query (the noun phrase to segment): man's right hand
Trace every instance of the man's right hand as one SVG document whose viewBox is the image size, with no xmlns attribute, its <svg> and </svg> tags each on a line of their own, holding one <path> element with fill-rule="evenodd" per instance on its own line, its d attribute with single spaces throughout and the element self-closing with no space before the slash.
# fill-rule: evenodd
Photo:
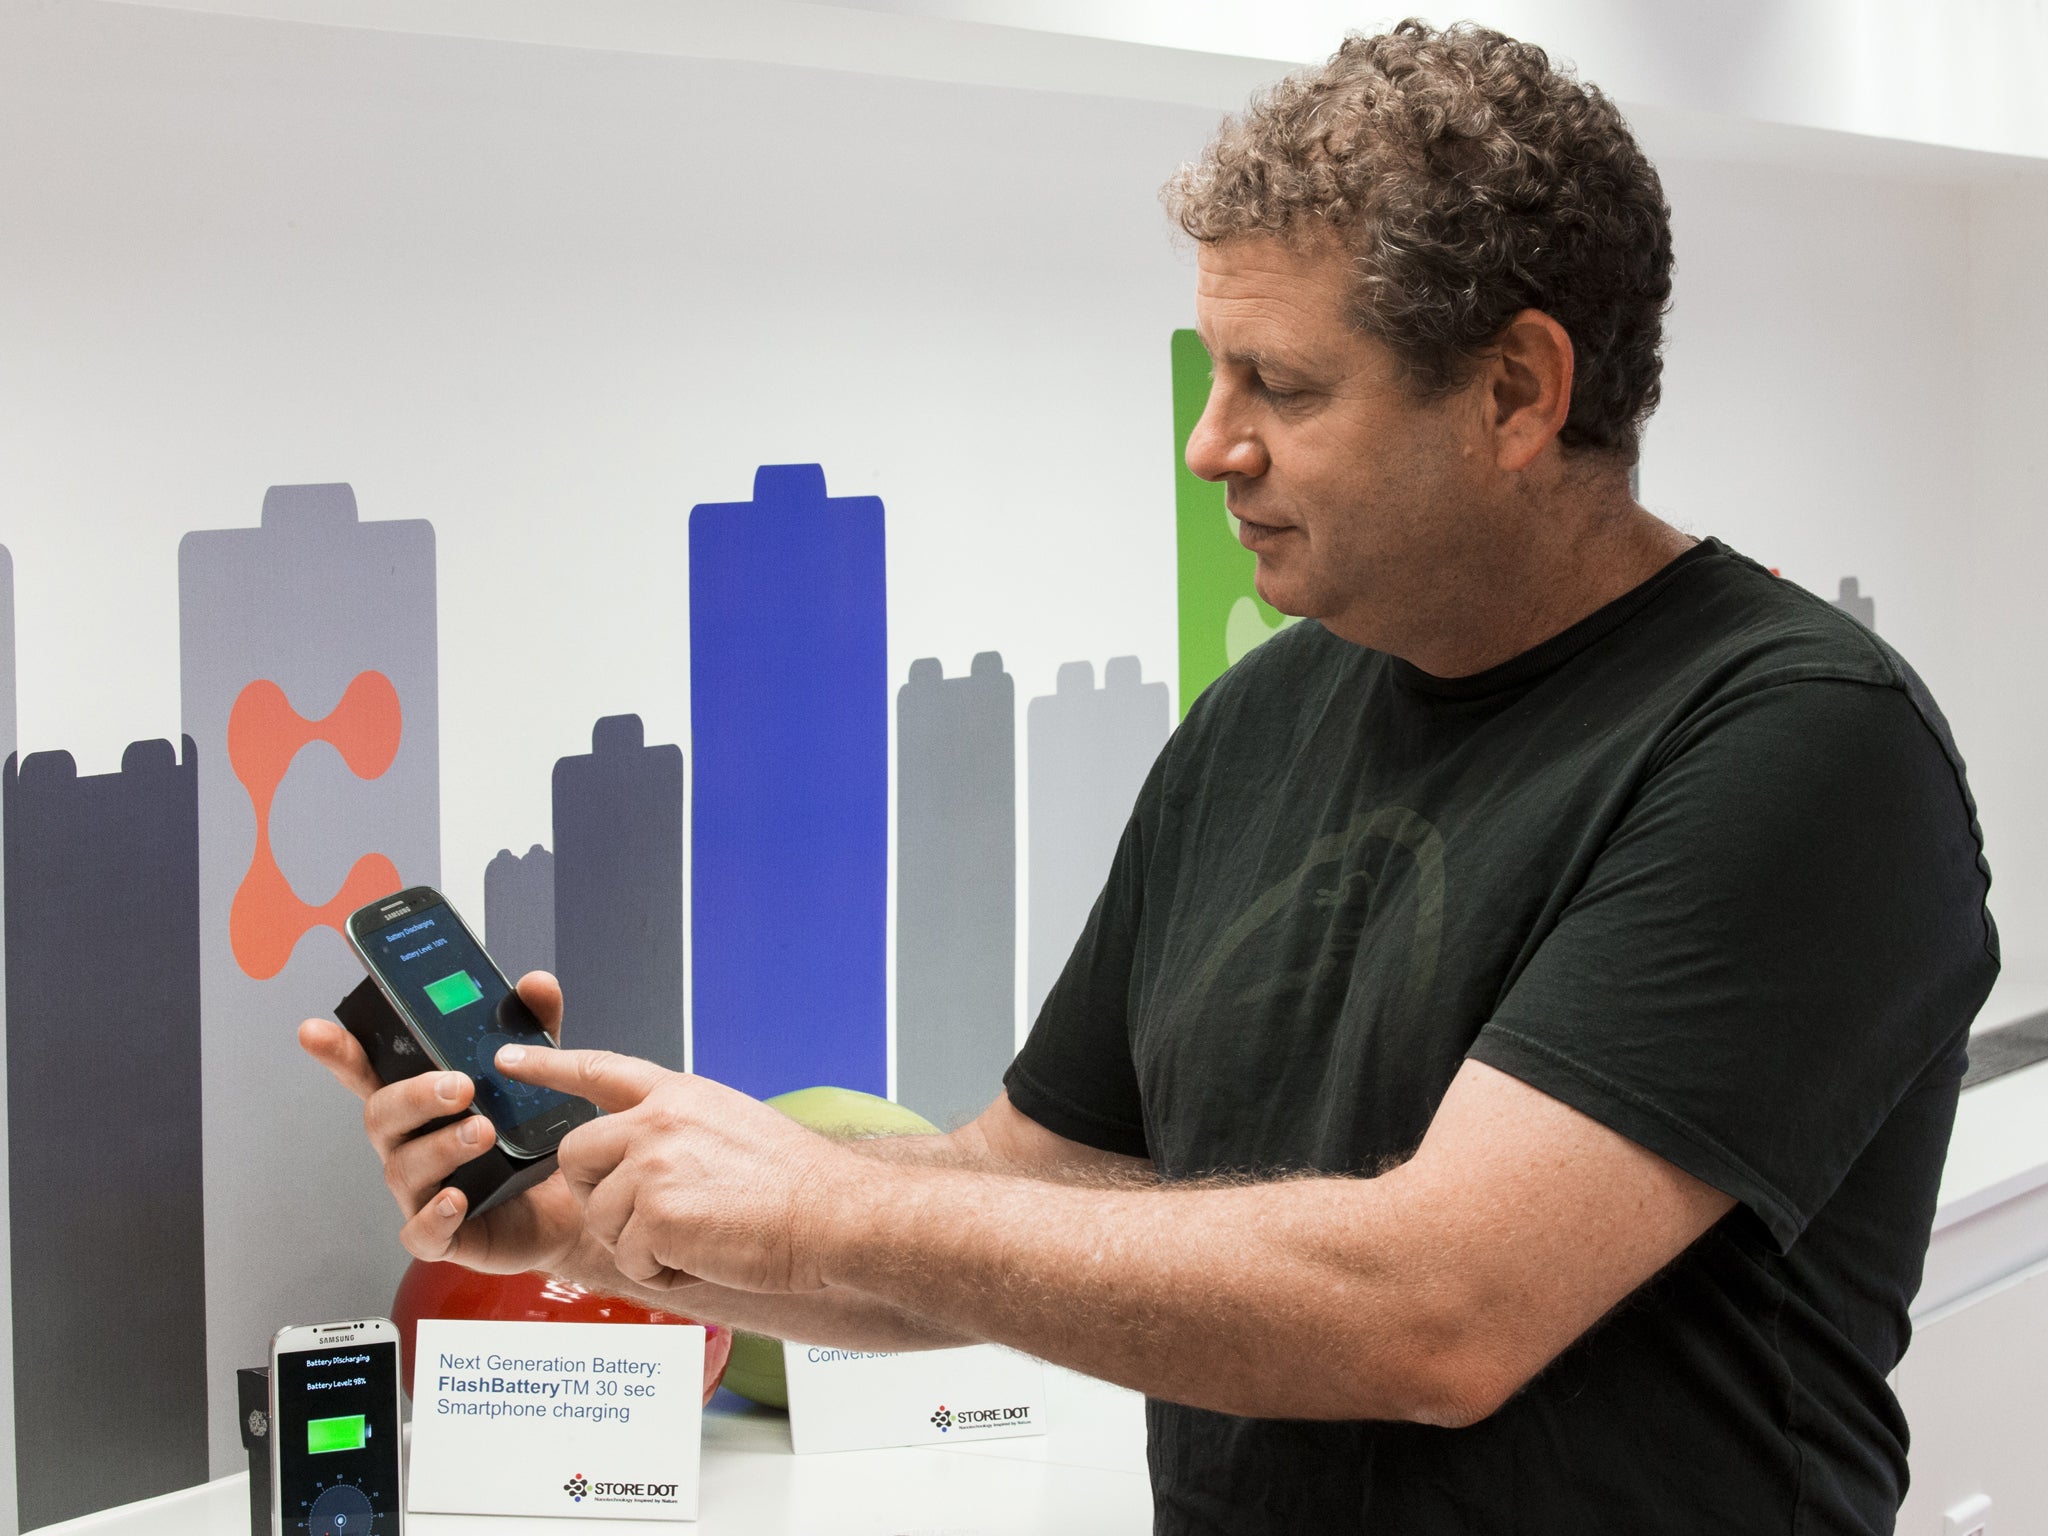
<svg viewBox="0 0 2048 1536">
<path fill-rule="evenodd" d="M 536 1269 L 562 1274 L 583 1237 L 582 1213 L 560 1173 L 466 1224 L 467 1199 L 459 1190 L 440 1188 L 454 1169 L 487 1151 L 495 1142 L 490 1120 L 469 1111 L 475 1083 L 463 1073 L 430 1071 L 388 1086 L 377 1077 L 359 1043 L 335 1021 L 308 1018 L 297 1031 L 302 1047 L 363 1101 L 365 1129 L 405 1221 L 400 1234 L 402 1245 L 419 1259 L 452 1261 L 479 1271 L 510 1273 Z M 522 977 L 516 990 L 553 1037 L 559 1039 L 562 999 L 558 982 L 544 971 Z M 455 1123 L 423 1136 L 420 1127 L 451 1114 L 461 1116 Z"/>
</svg>

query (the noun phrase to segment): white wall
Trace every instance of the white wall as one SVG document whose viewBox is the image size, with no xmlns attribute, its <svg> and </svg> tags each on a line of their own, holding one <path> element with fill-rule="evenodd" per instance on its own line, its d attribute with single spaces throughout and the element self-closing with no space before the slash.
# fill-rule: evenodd
<svg viewBox="0 0 2048 1536">
<path fill-rule="evenodd" d="M 2038 0 L 1666 0 L 1498 0 L 1472 7 L 1417 5 L 1375 10 L 1340 0 L 703 0 L 142 0 L 190 8 L 580 46 L 757 58 L 1015 84 L 1054 72 L 1063 88 L 1231 105 L 1240 84 L 1328 54 L 1347 30 L 1368 30 L 1417 11 L 1440 23 L 1471 17 L 1542 44 L 1628 103 L 2014 154 L 2048 155 L 2048 114 L 2040 111 L 2041 77 L 2048 68 L 2048 4 Z M 1131 46 L 1047 48 L 1053 40 Z"/>
<path fill-rule="evenodd" d="M 1298 61 L 1322 58 L 1348 30 L 1370 30 L 1418 12 L 1438 23 L 1470 18 L 1531 40 L 1572 61 L 1619 100 L 2008 153 L 2048 155 L 2048 115 L 2040 111 L 2042 70 L 2048 66 L 2048 7 L 2031 0 L 1714 0 L 1492 0 L 1470 6 L 1363 7 L 1346 0 L 928 0 L 836 0 L 863 8 L 983 22 L 1228 55 Z"/>
<path fill-rule="evenodd" d="M 2048 475 L 2042 451 L 2048 444 L 2048 370 L 2041 359 L 2048 323 L 2048 188 L 2041 177 L 2012 174 L 1973 187 L 1964 239 L 1970 263 L 1965 337 L 1970 359 L 1968 513 L 1948 521 L 1945 538 L 1929 543 L 1929 559 L 1950 566 L 1959 598 L 1964 664 L 1948 681 L 1950 701 L 1992 838 L 1994 901 L 2006 949 L 2008 982 L 1985 1013 L 1986 1023 L 2048 1009 L 2048 709 L 2044 709 L 2043 669 L 2048 663 Z"/>
</svg>

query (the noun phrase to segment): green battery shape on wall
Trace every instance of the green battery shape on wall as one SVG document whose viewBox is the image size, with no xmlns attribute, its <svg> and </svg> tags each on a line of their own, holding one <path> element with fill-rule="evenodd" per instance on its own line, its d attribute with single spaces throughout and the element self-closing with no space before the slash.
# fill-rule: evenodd
<svg viewBox="0 0 2048 1536">
<path fill-rule="evenodd" d="M 308 1454 L 321 1454 L 364 1449 L 368 1438 L 367 1416 L 359 1414 L 310 1420 L 307 1426 Z"/>
<path fill-rule="evenodd" d="M 424 991 L 443 1016 L 451 1014 L 480 1000 L 483 995 L 480 985 L 468 972 L 462 971 L 425 984 Z"/>
</svg>

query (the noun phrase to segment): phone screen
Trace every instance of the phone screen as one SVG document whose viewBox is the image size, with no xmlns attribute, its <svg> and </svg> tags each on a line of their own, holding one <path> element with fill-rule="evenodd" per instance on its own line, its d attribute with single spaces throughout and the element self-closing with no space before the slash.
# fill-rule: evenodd
<svg viewBox="0 0 2048 1536">
<path fill-rule="evenodd" d="M 391 1341 L 343 1344 L 305 1352 L 280 1352 L 276 1359 L 276 1416 L 269 1432 L 277 1438 L 278 1500 L 284 1536 L 389 1536 L 399 1530 L 399 1478 L 398 1343 Z"/>
<path fill-rule="evenodd" d="M 508 1044 L 551 1046 L 552 1042 L 468 929 L 445 903 L 436 902 L 418 907 L 388 925 L 361 935 L 358 942 L 379 978 L 452 1069 L 468 1073 L 476 1083 L 475 1105 L 516 1145 L 518 1128 L 532 1120 L 558 1118 L 557 1112 L 573 1106 L 577 1121 L 587 1117 L 588 1107 L 583 1100 L 505 1077 L 493 1065 L 497 1050 Z"/>
</svg>

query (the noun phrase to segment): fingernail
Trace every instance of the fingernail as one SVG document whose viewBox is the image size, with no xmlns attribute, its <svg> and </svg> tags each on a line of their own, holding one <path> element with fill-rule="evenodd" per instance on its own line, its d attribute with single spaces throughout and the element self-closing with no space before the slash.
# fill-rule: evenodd
<svg viewBox="0 0 2048 1536">
<path fill-rule="evenodd" d="M 453 1195 L 444 1192 L 436 1201 L 436 1209 L 438 1214 L 444 1217 L 453 1217 L 457 1212 L 457 1203 Z"/>
<path fill-rule="evenodd" d="M 436 1093 L 440 1099 L 452 1102 L 460 1097 L 463 1081 L 461 1074 L 450 1072 L 440 1074 L 436 1084 Z"/>
<path fill-rule="evenodd" d="M 526 1048 L 518 1045 L 507 1045 L 497 1053 L 496 1062 L 501 1067 L 507 1068 L 517 1066 L 523 1061 L 526 1054 Z"/>
<path fill-rule="evenodd" d="M 466 1144 L 474 1145 L 482 1139 L 483 1131 L 483 1120 L 480 1116 L 472 1115 L 465 1118 L 458 1130 L 459 1139 Z"/>
</svg>

